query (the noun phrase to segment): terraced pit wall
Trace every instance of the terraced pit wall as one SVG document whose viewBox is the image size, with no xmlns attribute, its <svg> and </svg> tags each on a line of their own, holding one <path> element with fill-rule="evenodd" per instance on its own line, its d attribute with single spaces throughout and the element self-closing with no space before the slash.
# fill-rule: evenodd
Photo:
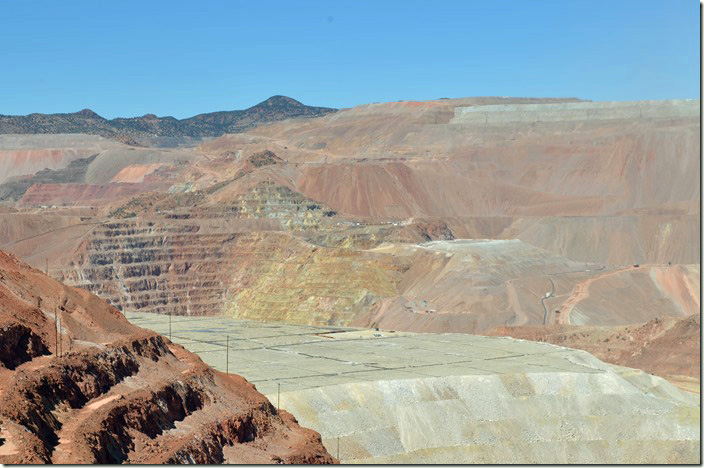
<svg viewBox="0 0 704 468">
<path fill-rule="evenodd" d="M 117 211 L 128 217 L 108 221 L 93 229 L 74 264 L 59 269 L 57 276 L 67 283 L 93 292 L 119 309 L 177 315 L 220 315 L 224 310 L 233 272 L 240 270 L 241 265 L 266 264 L 279 243 L 286 242 L 286 237 L 276 236 L 263 243 L 272 231 L 295 230 L 316 230 L 335 214 L 328 207 L 305 198 L 287 188 L 270 183 L 263 183 L 229 204 L 218 204 L 198 209 L 182 208 L 159 213 L 136 216 L 133 212 L 143 205 L 129 204 Z"/>
<path fill-rule="evenodd" d="M 238 233 L 199 233 L 200 226 L 176 221 L 168 224 L 136 221 L 116 221 L 107 223 L 94 230 L 76 267 L 61 270 L 62 278 L 68 283 L 91 291 L 121 310 L 135 310 L 182 315 L 203 315 L 222 308 L 225 285 L 222 276 L 228 262 L 227 246 L 238 237 Z"/>
</svg>

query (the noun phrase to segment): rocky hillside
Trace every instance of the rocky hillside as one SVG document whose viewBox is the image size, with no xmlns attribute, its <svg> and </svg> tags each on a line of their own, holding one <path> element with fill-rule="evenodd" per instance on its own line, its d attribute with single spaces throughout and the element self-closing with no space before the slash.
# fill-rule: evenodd
<svg viewBox="0 0 704 468">
<path fill-rule="evenodd" d="M 644 324 L 616 327 L 596 327 L 567 325 L 499 327 L 490 331 L 489 335 L 504 336 L 535 341 L 542 341 L 554 344 L 588 351 L 603 361 L 627 367 L 637 368 L 665 378 L 684 389 L 699 392 L 701 365 L 699 349 L 701 345 L 700 325 L 701 317 L 699 313 L 683 318 L 668 317 L 656 318 Z"/>
<path fill-rule="evenodd" d="M 0 134 L 45 134 L 78 133 L 95 134 L 116 139 L 126 143 L 137 144 L 134 139 L 155 137 L 214 137 L 229 133 L 237 133 L 263 123 L 284 120 L 289 118 L 321 116 L 335 111 L 337 109 L 307 106 L 291 98 L 283 96 L 274 96 L 248 109 L 207 113 L 180 120 L 173 117 L 158 117 L 152 113 L 140 117 L 107 119 L 88 109 L 73 113 L 59 114 L 42 114 L 36 113 L 25 116 L 0 115 Z"/>
<path fill-rule="evenodd" d="M 0 251 L 0 464 L 48 463 L 75 464 L 109 463 L 331 463 L 335 460 L 326 452 L 317 433 L 299 426 L 293 416 L 277 409 L 246 380 L 236 375 L 217 372 L 202 362 L 200 358 L 162 336 L 132 325 L 114 308 L 88 292 L 65 286 Z"/>
</svg>

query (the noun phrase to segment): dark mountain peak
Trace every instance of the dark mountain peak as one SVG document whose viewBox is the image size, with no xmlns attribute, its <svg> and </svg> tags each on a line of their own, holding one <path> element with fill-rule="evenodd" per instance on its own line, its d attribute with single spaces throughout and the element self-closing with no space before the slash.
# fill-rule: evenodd
<svg viewBox="0 0 704 468">
<path fill-rule="evenodd" d="M 78 115 L 89 118 L 103 118 L 93 111 L 89 109 L 84 109 L 76 113 Z"/>
<path fill-rule="evenodd" d="M 335 111 L 337 109 L 307 106 L 292 98 L 280 95 L 276 95 L 246 110 L 211 112 L 180 120 L 170 116 L 164 117 L 148 114 L 138 117 L 106 119 L 89 109 L 85 109 L 75 113 L 55 114 L 33 114 L 29 116 L 0 116 L 0 134 L 17 133 L 81 133 L 96 134 L 130 144 L 137 144 L 140 138 L 167 137 L 188 137 L 192 138 L 217 137 L 227 133 L 235 133 L 245 131 L 260 124 L 292 118 L 318 117 Z"/>
<path fill-rule="evenodd" d="M 281 95 L 275 95 L 260 103 L 250 108 L 250 109 L 259 108 L 274 108 L 289 107 L 287 108 L 295 107 L 299 108 L 301 107 L 305 107 L 305 105 L 298 101 L 289 97 Z"/>
</svg>

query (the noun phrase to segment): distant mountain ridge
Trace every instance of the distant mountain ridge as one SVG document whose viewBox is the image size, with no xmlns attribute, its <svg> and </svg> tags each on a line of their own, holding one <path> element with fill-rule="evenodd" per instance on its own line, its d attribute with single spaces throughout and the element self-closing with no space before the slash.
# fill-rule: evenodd
<svg viewBox="0 0 704 468">
<path fill-rule="evenodd" d="M 158 117 L 153 114 L 147 114 L 141 117 L 106 119 L 89 109 L 73 113 L 43 114 L 35 113 L 24 116 L 0 115 L 0 134 L 77 133 L 95 134 L 128 142 L 133 138 L 162 137 L 216 137 L 226 133 L 237 133 L 263 123 L 299 117 L 316 117 L 337 111 L 332 108 L 307 106 L 289 97 L 277 95 L 247 109 L 206 113 L 180 120 L 173 117 Z"/>
</svg>

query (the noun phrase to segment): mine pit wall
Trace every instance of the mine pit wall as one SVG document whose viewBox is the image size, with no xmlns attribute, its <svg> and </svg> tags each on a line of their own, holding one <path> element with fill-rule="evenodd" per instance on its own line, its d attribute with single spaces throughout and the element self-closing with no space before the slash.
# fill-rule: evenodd
<svg viewBox="0 0 704 468">
<path fill-rule="evenodd" d="M 583 102 L 551 104 L 525 104 L 487 105 L 455 108 L 455 116 L 451 119 L 450 124 L 497 124 L 517 122 L 557 122 L 580 121 L 611 120 L 699 118 L 700 100 L 668 100 L 666 101 Z"/>
<path fill-rule="evenodd" d="M 260 184 L 250 192 L 238 198 L 232 203 L 223 203 L 194 210 L 173 210 L 142 218 L 114 219 L 97 227 L 90 233 L 82 254 L 71 267 L 60 269 L 56 276 L 68 284 L 89 290 L 121 310 L 126 310 L 177 315 L 221 315 L 225 312 L 228 290 L 234 270 L 254 257 L 261 257 L 266 260 L 271 253 L 258 247 L 269 231 L 316 231 L 328 229 L 332 224 L 331 218 L 335 213 L 326 206 L 306 198 L 287 188 L 270 182 Z M 277 245 L 281 243 L 278 237 L 261 245 Z"/>
<path fill-rule="evenodd" d="M 120 310 L 130 310 L 181 315 L 218 315 L 223 310 L 227 271 L 232 258 L 227 249 L 243 234 L 230 232 L 200 234 L 198 224 L 181 222 L 159 223 L 126 220 L 108 223 L 94 230 L 85 252 L 74 268 L 62 269 L 60 273 L 66 283 L 89 290 L 109 302 Z"/>
</svg>

